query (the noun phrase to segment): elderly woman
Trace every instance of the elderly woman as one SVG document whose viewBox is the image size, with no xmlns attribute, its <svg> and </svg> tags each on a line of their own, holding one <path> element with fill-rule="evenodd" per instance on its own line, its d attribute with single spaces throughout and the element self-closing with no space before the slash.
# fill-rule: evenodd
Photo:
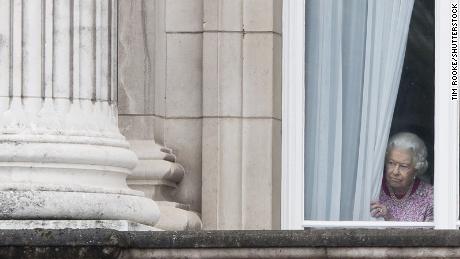
<svg viewBox="0 0 460 259">
<path fill-rule="evenodd" d="M 428 162 L 426 161 L 427 151 L 425 144 L 417 135 L 410 133 L 405 132 L 397 134 L 390 138 L 386 151 L 385 164 L 385 174 L 383 178 L 379 201 L 371 202 L 371 215 L 374 217 L 382 217 L 388 221 L 433 221 L 433 187 L 429 184 L 422 181 L 417 177 L 424 173 L 428 166 Z"/>
</svg>

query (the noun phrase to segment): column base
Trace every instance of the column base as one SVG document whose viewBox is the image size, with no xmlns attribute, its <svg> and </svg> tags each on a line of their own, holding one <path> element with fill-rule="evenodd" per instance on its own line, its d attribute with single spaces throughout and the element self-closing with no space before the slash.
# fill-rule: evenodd
<svg viewBox="0 0 460 259">
<path fill-rule="evenodd" d="M 179 207 L 175 207 L 175 203 L 171 202 L 158 202 L 160 211 L 160 219 L 156 225 L 157 227 L 167 231 L 198 231 L 202 229 L 202 222 L 198 214 L 192 211 L 183 209 Z"/>
<path fill-rule="evenodd" d="M 0 220 L 0 229 L 16 230 L 27 229 L 110 229 L 120 231 L 164 231 L 154 227 L 125 220 Z"/>
<path fill-rule="evenodd" d="M 0 219 L 5 220 L 95 220 L 124 220 L 136 222 L 147 225 L 154 226 L 159 219 L 160 213 L 157 204 L 153 201 L 144 197 L 124 194 L 104 193 L 70 192 L 60 191 L 15 191 L 0 191 Z"/>
</svg>

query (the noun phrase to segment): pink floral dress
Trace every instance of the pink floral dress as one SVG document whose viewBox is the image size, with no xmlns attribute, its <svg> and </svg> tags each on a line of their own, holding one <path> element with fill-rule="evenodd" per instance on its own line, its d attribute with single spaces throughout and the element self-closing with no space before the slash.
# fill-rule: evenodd
<svg viewBox="0 0 460 259">
<path fill-rule="evenodd" d="M 413 185 L 410 196 L 404 198 L 392 197 L 384 179 L 379 198 L 380 203 L 386 206 L 391 217 L 392 217 L 392 221 L 412 221 L 416 222 L 433 221 L 433 187 L 429 184 L 416 179 Z"/>
</svg>

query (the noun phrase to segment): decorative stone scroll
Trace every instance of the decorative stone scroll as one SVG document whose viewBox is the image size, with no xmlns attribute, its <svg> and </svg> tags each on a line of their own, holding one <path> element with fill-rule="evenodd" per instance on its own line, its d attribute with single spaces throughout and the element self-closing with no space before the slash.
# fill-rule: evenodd
<svg viewBox="0 0 460 259">
<path fill-rule="evenodd" d="M 125 180 L 138 161 L 117 126 L 116 91 L 117 83 L 117 0 L 0 0 L 0 219 L 85 219 L 128 220 L 153 226 L 158 221 L 159 211 L 155 202 L 145 197 L 142 192 L 129 189 Z"/>
</svg>

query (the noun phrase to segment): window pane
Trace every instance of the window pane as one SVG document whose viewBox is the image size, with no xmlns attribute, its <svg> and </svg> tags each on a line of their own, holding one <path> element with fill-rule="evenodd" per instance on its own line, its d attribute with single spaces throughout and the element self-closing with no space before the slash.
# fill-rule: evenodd
<svg viewBox="0 0 460 259">
<path fill-rule="evenodd" d="M 416 0 L 413 7 L 412 1 L 322 0 L 306 0 L 306 84 L 305 167 L 305 220 L 372 220 L 370 202 L 375 201 L 373 214 L 384 215 L 387 220 L 429 220 L 423 212 L 413 213 L 412 217 L 404 214 L 417 205 L 424 206 L 424 211 L 432 209 L 432 184 L 434 76 L 434 1 Z M 426 157 L 430 166 L 427 174 L 417 176 L 419 165 L 414 163 L 414 152 L 407 152 L 408 142 L 418 144 L 416 157 L 424 152 L 421 143 L 426 142 Z M 404 131 L 416 134 L 419 138 L 404 134 L 395 139 L 398 149 L 404 147 L 404 152 L 397 154 L 391 148 L 386 160 L 388 136 Z M 421 190 L 429 198 L 423 199 L 417 196 Z M 390 208 L 397 218 L 390 219 Z M 388 178 L 390 171 L 397 175 Z M 388 199 L 380 199 L 386 195 Z"/>
<path fill-rule="evenodd" d="M 428 150 L 428 158 L 429 166 L 426 173 L 422 177 L 428 182 L 433 184 L 434 154 L 433 152 L 434 140 L 434 98 L 435 94 L 434 85 L 434 0 L 415 0 L 408 39 L 404 64 L 391 129 L 390 135 L 403 131 L 409 131 L 414 133 L 424 140 Z"/>
</svg>

